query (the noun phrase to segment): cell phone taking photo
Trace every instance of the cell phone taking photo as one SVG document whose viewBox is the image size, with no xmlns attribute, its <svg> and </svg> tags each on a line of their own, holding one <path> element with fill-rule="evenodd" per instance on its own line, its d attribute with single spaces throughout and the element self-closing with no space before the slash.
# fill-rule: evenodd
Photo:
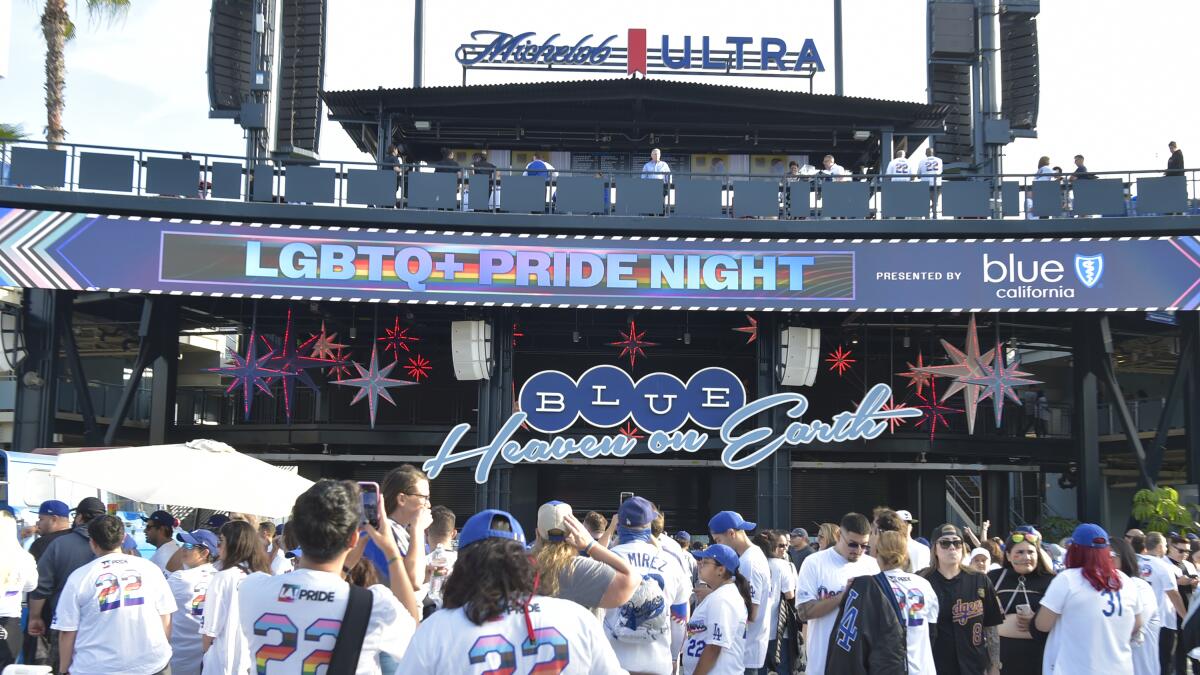
<svg viewBox="0 0 1200 675">
<path fill-rule="evenodd" d="M 370 524 L 373 528 L 380 529 L 383 519 L 383 512 L 380 498 L 380 488 L 377 482 L 358 482 L 361 494 L 361 507 L 360 524 Z"/>
<path fill-rule="evenodd" d="M 621 492 L 619 496 L 618 510 L 623 503 L 629 499 L 633 498 L 636 495 L 632 492 Z"/>
</svg>

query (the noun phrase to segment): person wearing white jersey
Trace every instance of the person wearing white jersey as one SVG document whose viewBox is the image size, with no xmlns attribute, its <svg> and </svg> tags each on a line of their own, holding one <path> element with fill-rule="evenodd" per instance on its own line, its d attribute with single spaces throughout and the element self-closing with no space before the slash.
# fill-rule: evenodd
<svg viewBox="0 0 1200 675">
<path fill-rule="evenodd" d="M 436 673 L 471 675 L 499 672 L 527 673 L 532 671 L 576 675 L 620 675 L 625 673 L 596 619 L 586 609 L 572 601 L 537 595 L 536 568 L 526 550 L 526 540 L 520 524 L 507 512 L 489 509 L 473 515 L 460 530 L 458 558 L 444 589 L 444 607 L 421 623 L 396 671 L 396 675 Z M 587 546 L 596 546 L 594 539 Z"/>
<path fill-rule="evenodd" d="M 918 165 L 918 176 L 923 180 L 928 183 L 931 188 L 935 188 L 941 185 L 943 170 L 943 163 L 942 159 L 936 156 L 934 147 L 926 147 L 925 156 Z"/>
<path fill-rule="evenodd" d="M 1114 565 L 1129 578 L 1132 589 L 1137 592 L 1142 603 L 1141 617 L 1142 621 L 1141 635 L 1134 639 L 1132 646 L 1133 675 L 1159 675 L 1161 671 L 1158 654 L 1160 623 L 1157 602 L 1154 591 L 1150 584 L 1140 577 L 1139 562 L 1137 556 L 1129 542 L 1130 536 L 1128 535 L 1123 539 L 1113 538 L 1110 543 L 1114 556 Z"/>
<path fill-rule="evenodd" d="M 59 672 L 77 675 L 150 675 L 169 671 L 171 648 L 168 641 L 172 613 L 176 611 L 176 604 L 161 569 L 147 560 L 119 552 L 125 533 L 123 522 L 115 516 L 101 515 L 88 522 L 89 545 L 97 558 L 72 572 L 67 579 L 55 609 L 52 629 L 59 631 Z"/>
<path fill-rule="evenodd" d="M 873 546 L 874 557 L 889 582 L 906 626 L 908 675 L 936 675 L 930 636 L 930 625 L 935 624 L 940 610 L 937 596 L 929 582 L 920 576 L 906 571 L 908 550 L 906 542 L 907 537 L 900 532 L 887 531 L 879 534 Z"/>
<path fill-rule="evenodd" d="M 23 634 L 21 627 L 22 605 L 25 594 L 37 588 L 38 576 L 36 562 L 31 554 L 22 547 L 17 537 L 17 522 L 9 511 L 0 509 L 0 629 L 5 635 L 0 641 L 0 670 L 14 663 L 22 648 Z"/>
<path fill-rule="evenodd" d="M 307 674 L 317 672 L 323 664 L 329 673 L 381 674 L 379 655 L 384 652 L 396 659 L 402 657 L 415 630 L 418 611 L 415 593 L 407 576 L 399 549 L 389 529 L 376 530 L 361 520 L 361 495 L 355 483 L 325 479 L 317 482 L 296 499 L 292 512 L 293 533 L 302 552 L 296 570 L 280 575 L 252 574 L 239 586 L 238 614 L 235 618 L 248 641 L 259 675 Z M 365 589 L 353 587 L 341 576 L 349 557 L 361 558 L 360 526 L 387 556 L 393 590 L 378 583 Z M 354 627 L 353 610 L 361 610 L 359 633 L 346 632 Z"/>
<path fill-rule="evenodd" d="M 736 552 L 726 545 L 714 544 L 703 551 L 693 554 L 698 560 L 698 573 L 701 583 L 711 589 L 698 604 L 687 626 L 687 636 L 682 659 L 683 675 L 741 675 L 745 672 L 744 657 L 745 641 L 742 637 L 745 633 L 751 605 L 749 583 L 738 571 L 741 561 Z"/>
<path fill-rule="evenodd" d="M 1159 611 L 1160 628 L 1159 637 L 1159 655 L 1160 667 L 1164 673 L 1172 673 L 1174 666 L 1174 655 L 1177 635 L 1178 619 L 1186 615 L 1178 585 L 1179 569 L 1164 559 L 1166 544 L 1165 536 L 1157 532 L 1150 532 L 1145 537 L 1144 544 L 1135 536 L 1133 547 L 1138 554 L 1140 575 L 1154 589 Z"/>
<path fill-rule="evenodd" d="M 891 181 L 911 181 L 911 167 L 906 155 L 906 150 L 896 150 L 893 158 L 889 163 L 885 172 Z"/>
<path fill-rule="evenodd" d="M 1083 523 L 1074 530 L 1066 559 L 1066 568 L 1050 583 L 1035 619 L 1036 629 L 1049 633 L 1043 664 L 1043 673 L 1057 675 L 1083 674 L 1094 675 L 1127 675 L 1133 671 L 1131 642 L 1141 631 L 1143 606 L 1140 594 L 1131 586 L 1129 578 L 1114 567 L 1108 534 L 1099 525 Z"/>
<path fill-rule="evenodd" d="M 824 673 L 828 647 L 839 607 L 849 580 L 855 577 L 878 574 L 880 570 L 876 560 L 869 556 L 871 524 L 866 517 L 858 513 L 848 513 L 841 520 L 839 537 L 836 544 L 808 557 L 799 571 L 796 598 L 797 611 L 800 619 L 809 622 L 806 641 L 807 673 Z"/>
<path fill-rule="evenodd" d="M 164 510 L 157 510 L 148 517 L 141 520 L 146 523 L 145 530 L 146 542 L 156 547 L 155 553 L 149 559 L 162 570 L 165 575 L 171 573 L 167 568 L 168 562 L 180 547 L 175 538 L 174 528 L 179 526 L 179 521 L 170 513 Z"/>
<path fill-rule="evenodd" d="M 203 672 L 208 673 L 221 673 L 225 675 L 245 675 L 255 670 L 254 658 L 250 653 L 248 640 L 239 622 L 239 599 L 238 588 L 248 575 L 257 572 L 269 574 L 269 565 L 264 548 L 254 527 L 246 521 L 232 520 L 221 527 L 219 535 L 220 559 L 220 571 L 213 575 L 207 588 L 200 629 L 203 652 Z"/>
<path fill-rule="evenodd" d="M 758 533 L 753 540 L 767 558 L 771 576 L 771 586 L 776 592 L 767 598 L 764 618 L 767 622 L 768 634 L 768 648 L 766 664 L 771 671 L 790 673 L 791 654 L 789 649 L 785 646 L 777 644 L 779 625 L 780 608 L 783 602 L 794 603 L 796 586 L 797 570 L 788 557 L 789 536 L 783 531 L 766 530 Z"/>
<path fill-rule="evenodd" d="M 697 564 L 695 559 L 691 552 L 691 535 L 687 531 L 681 530 L 675 533 L 669 538 L 670 544 L 664 543 L 668 540 L 663 538 L 664 548 L 670 549 L 680 560 L 682 565 L 686 570 L 693 584 L 697 581 Z"/>
<path fill-rule="evenodd" d="M 905 537 L 909 563 L 908 570 L 912 572 L 916 572 L 929 567 L 931 560 L 931 552 L 928 546 L 912 538 L 913 524 L 918 522 L 913 516 L 910 511 L 901 509 L 896 512 L 903 524 L 902 533 Z"/>
<path fill-rule="evenodd" d="M 740 561 L 738 572 L 749 581 L 751 604 L 747 626 L 744 659 L 745 667 L 748 673 L 758 672 L 765 664 L 768 638 L 767 622 L 775 619 L 766 617 L 767 599 L 772 595 L 778 593 L 778 589 L 772 587 L 770 569 L 766 557 L 758 547 L 752 544 L 746 532 L 756 529 L 755 523 L 745 521 L 739 513 L 732 511 L 722 511 L 713 516 L 708 523 L 713 542 L 730 547 L 739 555 Z"/>
<path fill-rule="evenodd" d="M 190 532 L 182 531 L 175 536 L 181 542 L 180 559 L 183 568 L 171 574 L 167 581 L 178 607 L 171 620 L 170 644 L 172 649 L 171 666 L 172 675 L 201 675 L 203 654 L 200 627 L 207 590 L 216 569 L 212 562 L 219 557 L 219 542 L 216 535 L 208 530 L 203 529 Z"/>
<path fill-rule="evenodd" d="M 682 647 L 691 590 L 690 579 L 686 579 L 677 561 L 667 552 L 659 548 L 654 541 L 651 526 L 658 514 L 652 504 L 642 497 L 634 496 L 620 504 L 617 516 L 617 544 L 610 550 L 625 560 L 641 583 L 631 599 L 620 607 L 607 610 L 604 619 L 605 634 L 611 644 L 621 666 L 631 673 L 670 675 L 675 669 L 677 656 Z"/>
</svg>

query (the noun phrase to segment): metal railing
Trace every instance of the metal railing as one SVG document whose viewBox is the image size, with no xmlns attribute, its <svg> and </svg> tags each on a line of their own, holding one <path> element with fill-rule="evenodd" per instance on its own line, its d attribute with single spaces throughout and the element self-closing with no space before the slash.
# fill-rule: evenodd
<svg viewBox="0 0 1200 675">
<path fill-rule="evenodd" d="M 314 164 L 249 166 L 243 156 L 71 143 L 55 146 L 66 154 L 62 188 L 69 191 L 150 195 L 150 162 L 156 158 L 193 160 L 199 165 L 195 189 L 172 195 L 187 198 L 325 205 L 352 208 L 422 209 L 484 212 L 565 213 L 600 215 L 629 214 L 626 206 L 635 186 L 628 181 L 642 178 L 642 171 L 574 171 L 558 168 L 542 176 L 544 197 L 530 209 L 514 207 L 504 185 L 527 172 L 522 168 L 503 167 L 487 169 L 409 164 L 383 165 L 361 161 L 324 161 Z M 1164 215 L 1168 213 L 1198 213 L 1200 169 L 1183 170 L 1184 187 L 1174 211 L 1149 213 L 1138 205 L 1140 180 L 1163 177 L 1162 169 L 1090 172 L 1087 178 L 1015 173 L 992 176 L 947 174 L 934 178 L 870 174 L 824 175 L 701 174 L 678 170 L 663 179 L 646 177 L 663 184 L 663 193 L 651 213 L 658 216 L 710 215 L 715 217 L 785 219 L 876 218 L 942 219 L 947 218 L 1036 218 L 1049 209 L 1062 218 L 1097 216 L 1090 195 L 1082 200 L 1080 180 L 1107 181 L 1105 216 Z M 130 158 L 133 174 L 126 190 L 89 189 L 80 182 L 84 153 Z M 288 189 L 289 171 L 294 167 L 328 169 L 319 180 L 332 176 L 332 184 L 323 184 L 319 195 L 299 196 Z M 568 178 L 595 178 L 594 208 L 582 211 L 559 198 Z M 395 188 L 386 199 L 364 200 L 353 195 L 350 184 L 370 178 L 364 172 L 371 173 L 377 190 L 381 174 L 394 173 Z M 8 169 L 17 147 L 47 148 L 41 141 L 18 141 L 0 146 L 0 186 L 38 188 L 15 184 Z M 430 206 L 424 174 L 447 175 L 445 198 Z M 911 209 L 922 179 L 928 191 L 926 208 Z M 214 190 L 214 181 L 226 180 L 236 170 L 237 184 Z M 961 195 L 971 192 L 970 216 L 961 211 Z M 269 180 L 269 190 L 254 184 L 256 180 Z M 716 184 L 710 188 L 697 187 L 697 180 Z M 1034 204 L 1035 191 L 1044 197 Z M 854 214 L 845 215 L 849 204 Z"/>
</svg>

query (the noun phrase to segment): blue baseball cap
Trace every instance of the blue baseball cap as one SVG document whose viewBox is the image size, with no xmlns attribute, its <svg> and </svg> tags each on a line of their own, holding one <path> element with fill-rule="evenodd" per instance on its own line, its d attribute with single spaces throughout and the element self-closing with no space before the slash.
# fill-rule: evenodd
<svg viewBox="0 0 1200 675">
<path fill-rule="evenodd" d="M 728 546 L 720 544 L 714 544 L 702 551 L 694 552 L 693 555 L 696 559 L 712 559 L 726 569 L 732 573 L 736 573 L 740 564 L 740 558 L 732 548 Z"/>
<path fill-rule="evenodd" d="M 742 530 L 749 531 L 756 529 L 756 523 L 745 521 L 740 514 L 734 511 L 721 511 L 712 517 L 708 524 L 711 533 L 723 533 L 729 530 Z"/>
<path fill-rule="evenodd" d="M 810 533 L 804 528 L 801 527 L 790 530 L 790 537 L 799 537 L 808 538 Z"/>
<path fill-rule="evenodd" d="M 618 513 L 619 525 L 627 527 L 644 527 L 649 525 L 658 515 L 655 509 L 648 500 L 639 496 L 635 496 L 626 500 L 620 505 Z"/>
<path fill-rule="evenodd" d="M 37 512 L 40 515 L 48 515 L 58 517 L 67 517 L 70 511 L 69 506 L 64 502 L 57 500 L 48 500 L 41 503 Z"/>
<path fill-rule="evenodd" d="M 1193 541 L 1200 540 L 1200 536 L 1199 538 L 1195 533 L 1189 533 L 1185 536 L 1189 541 Z"/>
<path fill-rule="evenodd" d="M 207 549 L 214 558 L 219 557 L 218 544 L 218 538 L 214 533 L 206 529 L 198 529 L 191 532 L 183 531 L 176 534 L 176 539 L 182 543 L 194 547 L 202 546 Z"/>
<path fill-rule="evenodd" d="M 1076 528 L 1073 533 L 1071 539 L 1071 544 L 1091 548 L 1105 548 L 1109 546 L 1109 537 L 1105 530 L 1098 525 L 1090 523 L 1083 523 Z"/>
<path fill-rule="evenodd" d="M 677 540 L 691 540 L 691 535 L 689 532 L 680 530 L 673 535 L 673 538 Z"/>
<path fill-rule="evenodd" d="M 471 516 L 462 527 L 459 533 L 458 545 L 459 551 L 474 543 L 491 538 L 498 538 L 516 541 L 523 545 L 526 545 L 526 538 L 518 521 L 510 514 L 504 511 L 496 509 L 488 509 Z M 507 521 L 512 531 L 492 529 L 491 524 L 495 518 L 501 518 Z"/>
<path fill-rule="evenodd" d="M 214 514 L 206 520 L 205 525 L 206 528 L 216 530 L 221 528 L 222 526 L 230 521 L 229 517 L 223 514 Z"/>
</svg>

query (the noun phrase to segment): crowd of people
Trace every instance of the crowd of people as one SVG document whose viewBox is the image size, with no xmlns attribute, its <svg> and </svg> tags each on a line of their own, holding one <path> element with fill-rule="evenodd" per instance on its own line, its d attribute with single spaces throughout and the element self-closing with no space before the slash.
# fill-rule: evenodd
<svg viewBox="0 0 1200 675">
<path fill-rule="evenodd" d="M 453 511 L 430 503 L 429 478 L 411 465 L 392 469 L 379 488 L 383 517 L 373 520 L 357 483 L 321 479 L 298 497 L 284 526 L 237 514 L 216 516 L 189 532 L 166 510 L 144 518 L 153 555 L 142 559 L 128 541 L 124 523 L 92 496 L 70 509 L 58 500 L 42 503 L 33 544 L 23 548 L 12 513 L 0 511 L 1 667 L 17 661 L 50 665 L 56 673 L 92 674 L 487 673 L 705 674 L 888 673 L 991 675 L 998 673 L 1187 673 L 1200 633 L 1190 617 L 1200 539 L 1132 530 L 1116 540 L 1095 524 L 1082 524 L 1061 545 L 1045 542 L 1034 527 L 1021 527 L 1001 538 L 942 523 L 923 539 L 911 512 L 883 507 L 821 525 L 814 542 L 803 527 L 787 532 L 763 529 L 730 510 L 712 515 L 706 537 L 668 531 L 663 512 L 645 496 L 628 496 L 610 519 L 592 511 L 580 519 L 566 502 L 543 503 L 530 537 L 508 512 L 487 509 L 468 518 L 459 531 Z M 22 601 L 28 595 L 28 623 L 21 629 Z"/>
</svg>

